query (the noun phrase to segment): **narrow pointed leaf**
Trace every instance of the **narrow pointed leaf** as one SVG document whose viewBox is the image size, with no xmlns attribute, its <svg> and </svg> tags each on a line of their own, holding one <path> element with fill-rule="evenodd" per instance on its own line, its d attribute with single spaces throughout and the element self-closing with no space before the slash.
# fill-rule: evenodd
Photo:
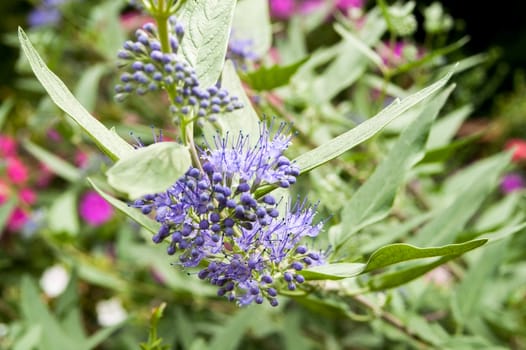
<svg viewBox="0 0 526 350">
<path fill-rule="evenodd" d="M 337 157 L 373 136 L 381 130 L 390 122 L 401 115 L 415 105 L 441 90 L 450 78 L 453 73 L 449 73 L 445 77 L 428 87 L 402 100 L 397 100 L 387 107 L 374 117 L 360 124 L 347 132 L 316 148 L 296 158 L 295 161 L 303 173 L 307 172 Z"/>
<path fill-rule="evenodd" d="M 56 105 L 71 117 L 87 133 L 101 149 L 106 154 L 113 160 L 117 160 L 131 152 L 133 148 L 115 133 L 109 130 L 100 122 L 95 118 L 79 103 L 61 80 L 48 68 L 31 43 L 22 28 L 19 28 L 18 35 L 21 46 L 25 55 L 28 59 L 32 69 L 38 79 L 48 93 L 50 97 Z"/>
<path fill-rule="evenodd" d="M 367 272 L 405 261 L 417 259 L 443 256 L 454 255 L 459 255 L 483 245 L 487 242 L 487 239 L 480 239 L 457 244 L 452 244 L 440 247 L 419 248 L 408 244 L 399 243 L 386 246 L 379 249 L 372 254 L 367 263 L 364 272 Z"/>
<path fill-rule="evenodd" d="M 82 179 L 81 173 L 77 168 L 66 161 L 45 149 L 36 144 L 35 144 L 28 140 L 23 142 L 24 148 L 36 158 L 44 164 L 54 173 L 59 176 L 66 180 L 74 183 Z"/>
</svg>

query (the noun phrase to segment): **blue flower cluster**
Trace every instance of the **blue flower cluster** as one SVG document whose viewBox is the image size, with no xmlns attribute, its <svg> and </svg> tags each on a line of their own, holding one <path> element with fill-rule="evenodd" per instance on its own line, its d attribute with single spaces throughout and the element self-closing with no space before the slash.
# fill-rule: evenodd
<svg viewBox="0 0 526 350">
<path fill-rule="evenodd" d="M 172 16 L 169 20 L 171 31 L 169 35 L 170 52 L 164 52 L 161 44 L 156 26 L 149 22 L 135 32 L 136 41 L 129 40 L 125 42 L 124 47 L 118 54 L 125 72 L 120 76 L 121 83 L 115 86 L 117 100 L 123 100 L 132 93 L 143 95 L 149 92 L 164 89 L 173 91 L 174 95 L 171 104 L 171 113 L 188 116 L 193 111 L 197 117 L 205 117 L 211 121 L 215 121 L 217 114 L 231 111 L 244 107 L 236 96 L 229 96 L 228 92 L 224 89 L 214 86 L 205 89 L 200 87 L 197 75 L 194 69 L 180 57 L 177 54 L 180 42 L 184 34 L 184 27 Z"/>
<path fill-rule="evenodd" d="M 141 209 L 144 214 L 155 213 L 155 218 L 161 225 L 160 231 L 152 237 L 155 243 L 168 241 L 168 255 L 178 253 L 180 262 L 185 267 L 201 267 L 198 277 L 218 286 L 218 293 L 241 305 L 247 305 L 253 302 L 261 304 L 267 298 L 272 306 L 278 305 L 277 291 L 284 288 L 294 291 L 305 279 L 299 272 L 305 267 L 320 264 L 324 261 L 320 254 L 310 251 L 300 242 L 303 237 L 316 237 L 322 228 L 322 223 L 312 224 L 316 208 L 301 201 L 288 207 L 282 215 L 278 209 L 278 201 L 270 194 L 257 196 L 257 190 L 269 185 L 286 188 L 295 183 L 300 170 L 282 154 L 291 141 L 283 123 L 272 136 L 268 126 L 262 126 L 260 136 L 255 145 L 251 146 L 249 137 L 241 134 L 233 141 L 216 135 L 213 144 L 199 150 L 202 164 L 200 168 L 192 167 L 165 192 L 148 195 L 134 202 L 132 206 Z"/>
</svg>

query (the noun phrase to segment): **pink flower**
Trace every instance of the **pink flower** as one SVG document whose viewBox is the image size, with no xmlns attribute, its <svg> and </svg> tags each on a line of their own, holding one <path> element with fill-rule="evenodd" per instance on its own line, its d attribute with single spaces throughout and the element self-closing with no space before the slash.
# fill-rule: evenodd
<svg viewBox="0 0 526 350">
<path fill-rule="evenodd" d="M 7 223 L 7 228 L 8 230 L 13 232 L 21 230 L 26 222 L 28 221 L 29 217 L 29 216 L 22 208 L 18 207 L 16 207 L 11 213 Z"/>
<path fill-rule="evenodd" d="M 514 162 L 518 162 L 526 160 L 526 141 L 521 139 L 511 139 L 506 143 L 505 148 L 508 149 L 514 149 L 514 151 L 512 159 Z"/>
<path fill-rule="evenodd" d="M 31 205 L 35 203 L 37 197 L 36 193 L 32 190 L 28 188 L 24 188 L 19 191 L 19 196 L 20 200 L 28 205 Z"/>
<path fill-rule="evenodd" d="M 12 182 L 16 184 L 20 184 L 26 182 L 28 178 L 28 171 L 27 167 L 23 164 L 21 160 L 16 157 L 7 157 L 7 163 L 6 167 L 8 177 Z"/>
<path fill-rule="evenodd" d="M 9 136 L 0 135 L 0 155 L 1 155 L 5 157 L 11 157 L 16 155 L 17 149 L 17 145 L 15 140 Z"/>
<path fill-rule="evenodd" d="M 271 17 L 279 19 L 287 19 L 293 15 L 295 8 L 294 0 L 270 0 L 270 11 Z"/>
<path fill-rule="evenodd" d="M 82 218 L 89 224 L 93 226 L 98 226 L 110 220 L 113 215 L 113 209 L 110 204 L 103 199 L 97 192 L 93 191 L 87 191 L 82 197 L 80 203 L 79 213 Z"/>
</svg>

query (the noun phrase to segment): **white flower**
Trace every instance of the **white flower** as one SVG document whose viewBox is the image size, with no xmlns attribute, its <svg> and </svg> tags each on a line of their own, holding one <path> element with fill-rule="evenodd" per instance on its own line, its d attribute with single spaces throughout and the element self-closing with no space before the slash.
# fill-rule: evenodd
<svg viewBox="0 0 526 350">
<path fill-rule="evenodd" d="M 44 292 L 48 297 L 55 297 L 61 294 L 66 288 L 69 281 L 70 277 L 67 271 L 63 266 L 59 265 L 55 265 L 45 270 L 40 280 L 40 285 Z"/>
<path fill-rule="evenodd" d="M 108 327 L 119 323 L 123 321 L 127 318 L 127 312 L 122 306 L 120 299 L 116 298 L 111 298 L 111 299 L 99 301 L 96 306 L 97 318 L 98 322 L 101 326 Z"/>
</svg>

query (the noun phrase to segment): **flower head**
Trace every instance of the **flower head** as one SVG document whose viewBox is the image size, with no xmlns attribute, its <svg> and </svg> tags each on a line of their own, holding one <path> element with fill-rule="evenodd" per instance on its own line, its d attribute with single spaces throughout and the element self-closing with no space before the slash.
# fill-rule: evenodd
<svg viewBox="0 0 526 350">
<path fill-rule="evenodd" d="M 288 208 L 282 217 L 278 208 L 279 201 L 271 194 L 257 194 L 263 185 L 287 188 L 295 182 L 300 170 L 283 154 L 290 143 L 288 131 L 283 123 L 275 132 L 263 124 L 257 141 L 252 145 L 249 137 L 240 133 L 233 141 L 228 134 L 224 137 L 217 135 L 207 147 L 199 150 L 202 168 L 192 167 L 165 192 L 145 196 L 131 204 L 146 214 L 153 212 L 162 228 L 152 237 L 155 244 L 168 240 L 168 254 L 179 253 L 179 261 L 185 267 L 198 267 L 204 259 L 209 263 L 197 276 L 219 287 L 218 293 L 244 306 L 253 302 L 260 303 L 267 299 L 273 306 L 277 305 L 276 290 L 283 288 L 294 289 L 305 280 L 299 272 L 307 265 L 323 263 L 320 255 L 310 251 L 299 242 L 305 237 L 316 237 L 323 226 L 312 222 L 317 207 L 311 207 L 302 202 Z"/>
</svg>

